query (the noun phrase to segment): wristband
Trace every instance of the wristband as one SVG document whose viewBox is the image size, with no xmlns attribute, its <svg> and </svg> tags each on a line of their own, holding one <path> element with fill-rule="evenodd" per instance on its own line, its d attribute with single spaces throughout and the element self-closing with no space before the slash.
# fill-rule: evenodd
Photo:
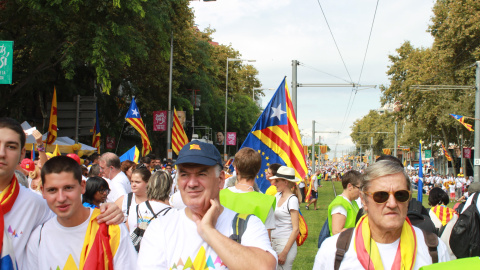
<svg viewBox="0 0 480 270">
<path fill-rule="evenodd" d="M 45 148 L 44 145 L 40 145 L 42 146 L 37 146 L 37 150 L 40 152 L 45 152 Z"/>
</svg>

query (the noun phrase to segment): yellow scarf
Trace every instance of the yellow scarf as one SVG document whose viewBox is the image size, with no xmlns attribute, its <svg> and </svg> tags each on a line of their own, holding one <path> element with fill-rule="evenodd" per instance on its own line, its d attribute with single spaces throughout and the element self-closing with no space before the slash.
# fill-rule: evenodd
<svg viewBox="0 0 480 270">
<path fill-rule="evenodd" d="M 355 230 L 355 239 L 354 237 L 355 250 L 357 254 L 357 258 L 365 269 L 369 269 L 373 266 L 375 270 L 382 270 L 384 269 L 378 248 L 376 242 L 371 240 L 371 234 L 369 224 L 368 216 L 364 215 L 357 224 Z M 416 234 L 407 216 L 403 225 L 399 245 L 392 267 L 392 269 L 413 269 L 415 262 L 417 249 Z"/>
</svg>

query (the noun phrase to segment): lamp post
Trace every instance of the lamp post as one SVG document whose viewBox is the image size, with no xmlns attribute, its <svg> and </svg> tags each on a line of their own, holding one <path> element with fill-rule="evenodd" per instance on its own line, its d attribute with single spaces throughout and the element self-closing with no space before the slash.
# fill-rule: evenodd
<svg viewBox="0 0 480 270">
<path fill-rule="evenodd" d="M 227 108 L 228 98 L 228 70 L 229 62 L 232 61 L 241 61 L 239 62 L 245 61 L 250 62 L 254 62 L 257 60 L 251 60 L 235 58 L 227 58 L 226 71 L 226 85 L 225 104 L 225 117 L 224 132 L 224 136 L 226 137 L 227 129 L 227 112 L 228 106 Z M 228 161 L 227 160 L 226 139 L 227 138 L 225 138 L 223 142 L 224 144 L 224 161 Z"/>
</svg>

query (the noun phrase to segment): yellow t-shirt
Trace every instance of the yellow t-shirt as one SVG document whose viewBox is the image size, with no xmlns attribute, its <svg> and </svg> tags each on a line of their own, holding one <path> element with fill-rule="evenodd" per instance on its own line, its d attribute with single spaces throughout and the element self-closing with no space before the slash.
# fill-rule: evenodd
<svg viewBox="0 0 480 270">
<path fill-rule="evenodd" d="M 274 195 L 277 193 L 277 189 L 276 186 L 272 185 L 266 190 L 265 194 L 268 195 L 276 196 Z"/>
</svg>

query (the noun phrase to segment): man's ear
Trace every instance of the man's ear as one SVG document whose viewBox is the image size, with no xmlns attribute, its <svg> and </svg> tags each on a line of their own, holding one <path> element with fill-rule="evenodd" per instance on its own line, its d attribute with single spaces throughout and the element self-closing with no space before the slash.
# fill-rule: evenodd
<svg viewBox="0 0 480 270">
<path fill-rule="evenodd" d="M 26 152 L 26 150 L 24 146 L 21 151 L 21 153 L 19 163 L 20 165 L 21 161 L 25 158 Z"/>
<path fill-rule="evenodd" d="M 222 170 L 220 173 L 219 178 L 220 179 L 219 184 L 219 188 L 222 189 L 223 189 L 225 182 L 225 171 Z"/>
</svg>

